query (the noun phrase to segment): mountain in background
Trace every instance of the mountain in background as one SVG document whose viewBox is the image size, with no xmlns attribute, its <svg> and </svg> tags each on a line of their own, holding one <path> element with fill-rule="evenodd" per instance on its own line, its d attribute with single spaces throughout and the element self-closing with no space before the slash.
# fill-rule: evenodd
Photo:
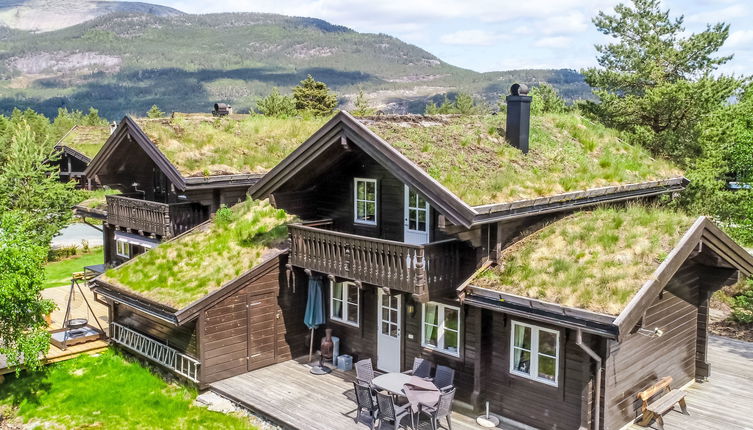
<svg viewBox="0 0 753 430">
<path fill-rule="evenodd" d="M 387 35 L 361 33 L 317 19 L 253 13 L 161 16 L 120 12 L 101 16 L 77 25 L 49 32 L 32 32 L 0 27 L 0 112 L 29 107 L 51 116 L 60 107 L 84 110 L 93 105 L 108 119 L 118 119 L 127 113 L 142 115 L 154 103 L 164 111 L 209 112 L 214 102 L 229 102 L 237 112 L 252 109 L 258 99 L 277 87 L 286 92 L 309 74 L 326 83 L 339 94 L 341 106 L 348 107 L 360 88 L 367 94 L 372 105 L 388 112 L 422 112 L 427 101 L 441 99 L 443 94 L 465 91 L 493 105 L 514 81 L 533 85 L 548 81 L 568 100 L 593 97 L 581 75 L 573 70 L 522 70 L 480 73 L 451 65 L 420 48 Z"/>
<path fill-rule="evenodd" d="M 69 0 L 0 0 L 0 24 L 13 29 L 41 32 L 55 30 L 79 24 L 95 18 L 116 12 L 149 14 L 159 16 L 176 16 L 184 13 L 170 7 L 138 2 L 113 1 Z"/>
</svg>

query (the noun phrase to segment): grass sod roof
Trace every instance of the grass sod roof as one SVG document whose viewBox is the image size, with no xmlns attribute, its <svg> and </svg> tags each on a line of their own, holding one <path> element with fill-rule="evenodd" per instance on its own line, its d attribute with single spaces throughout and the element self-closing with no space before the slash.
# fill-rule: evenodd
<svg viewBox="0 0 753 430">
<path fill-rule="evenodd" d="M 239 174 L 261 174 L 267 172 L 319 129 L 330 118 L 276 118 L 254 115 L 223 117 L 213 117 L 209 115 L 177 115 L 173 118 L 148 119 L 140 118 L 135 120 L 142 130 L 184 177 Z"/>
<path fill-rule="evenodd" d="M 694 218 L 665 208 L 632 205 L 626 208 L 605 207 L 573 214 L 548 225 L 515 243 L 503 252 L 500 264 L 480 273 L 472 283 L 476 286 L 605 314 L 618 315 L 666 257 L 693 223 Z"/>
<path fill-rule="evenodd" d="M 525 154 L 505 142 L 504 134 L 505 115 L 471 116 L 424 116 L 369 117 L 360 119 L 366 126 L 469 205 L 475 206 L 545 197 L 579 190 L 680 177 L 683 173 L 667 161 L 653 158 L 645 149 L 627 144 L 620 140 L 618 132 L 592 122 L 576 113 L 534 115 L 531 119 L 529 154 Z"/>
<path fill-rule="evenodd" d="M 268 201 L 257 201 L 249 199 L 229 209 L 221 209 L 211 221 L 171 241 L 164 243 L 123 265 L 105 272 L 102 280 L 153 301 L 176 309 L 180 309 L 216 290 L 256 266 L 282 246 L 287 238 L 287 224 L 294 219 L 288 214 L 271 206 Z"/>
<path fill-rule="evenodd" d="M 108 125 L 104 126 L 87 126 L 77 125 L 70 130 L 57 144 L 68 147 L 84 155 L 92 160 L 110 136 L 110 128 Z"/>
</svg>

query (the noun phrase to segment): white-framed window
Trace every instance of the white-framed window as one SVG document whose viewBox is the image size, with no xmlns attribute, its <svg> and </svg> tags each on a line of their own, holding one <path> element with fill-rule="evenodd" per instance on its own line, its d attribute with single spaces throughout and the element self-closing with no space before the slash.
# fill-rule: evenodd
<svg viewBox="0 0 753 430">
<path fill-rule="evenodd" d="M 428 348 L 454 356 L 459 357 L 460 323 L 460 310 L 458 307 L 432 302 L 422 304 L 422 346 Z"/>
<path fill-rule="evenodd" d="M 357 286 L 351 282 L 330 282 L 330 319 L 357 327 L 359 326 L 359 306 L 360 292 Z"/>
<path fill-rule="evenodd" d="M 519 322 L 513 321 L 511 327 L 511 340 L 510 373 L 554 386 L 558 386 L 559 358 L 559 331 Z"/>
<path fill-rule="evenodd" d="M 358 178 L 354 178 L 354 222 L 364 224 L 377 225 L 377 181 L 374 179 Z"/>
<path fill-rule="evenodd" d="M 131 244 L 125 240 L 120 239 L 116 239 L 115 244 L 115 251 L 117 256 L 125 258 L 130 258 L 131 252 Z"/>
</svg>

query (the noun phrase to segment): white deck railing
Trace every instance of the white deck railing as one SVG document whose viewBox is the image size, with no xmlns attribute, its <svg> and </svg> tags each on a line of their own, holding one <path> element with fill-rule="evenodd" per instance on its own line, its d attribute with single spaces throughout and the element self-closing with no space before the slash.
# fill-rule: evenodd
<svg viewBox="0 0 753 430">
<path fill-rule="evenodd" d="M 114 322 L 111 323 L 113 334 L 111 339 L 118 344 L 127 348 L 138 354 L 143 356 L 194 382 L 198 382 L 198 373 L 200 362 L 193 358 L 181 353 L 174 349 L 158 341 L 122 325 Z"/>
</svg>

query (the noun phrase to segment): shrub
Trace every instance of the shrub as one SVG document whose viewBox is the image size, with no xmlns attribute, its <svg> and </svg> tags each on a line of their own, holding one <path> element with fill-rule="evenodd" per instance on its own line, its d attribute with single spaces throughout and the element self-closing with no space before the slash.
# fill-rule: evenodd
<svg viewBox="0 0 753 430">
<path fill-rule="evenodd" d="M 295 100 L 290 96 L 280 94 L 279 90 L 277 88 L 273 88 L 271 93 L 257 102 L 257 108 L 264 116 L 277 117 L 281 118 L 295 116 L 297 112 Z"/>
<path fill-rule="evenodd" d="M 753 284 L 749 281 L 743 291 L 737 296 L 733 297 L 732 310 L 732 315 L 733 319 L 741 323 L 749 324 L 753 323 Z"/>
</svg>

